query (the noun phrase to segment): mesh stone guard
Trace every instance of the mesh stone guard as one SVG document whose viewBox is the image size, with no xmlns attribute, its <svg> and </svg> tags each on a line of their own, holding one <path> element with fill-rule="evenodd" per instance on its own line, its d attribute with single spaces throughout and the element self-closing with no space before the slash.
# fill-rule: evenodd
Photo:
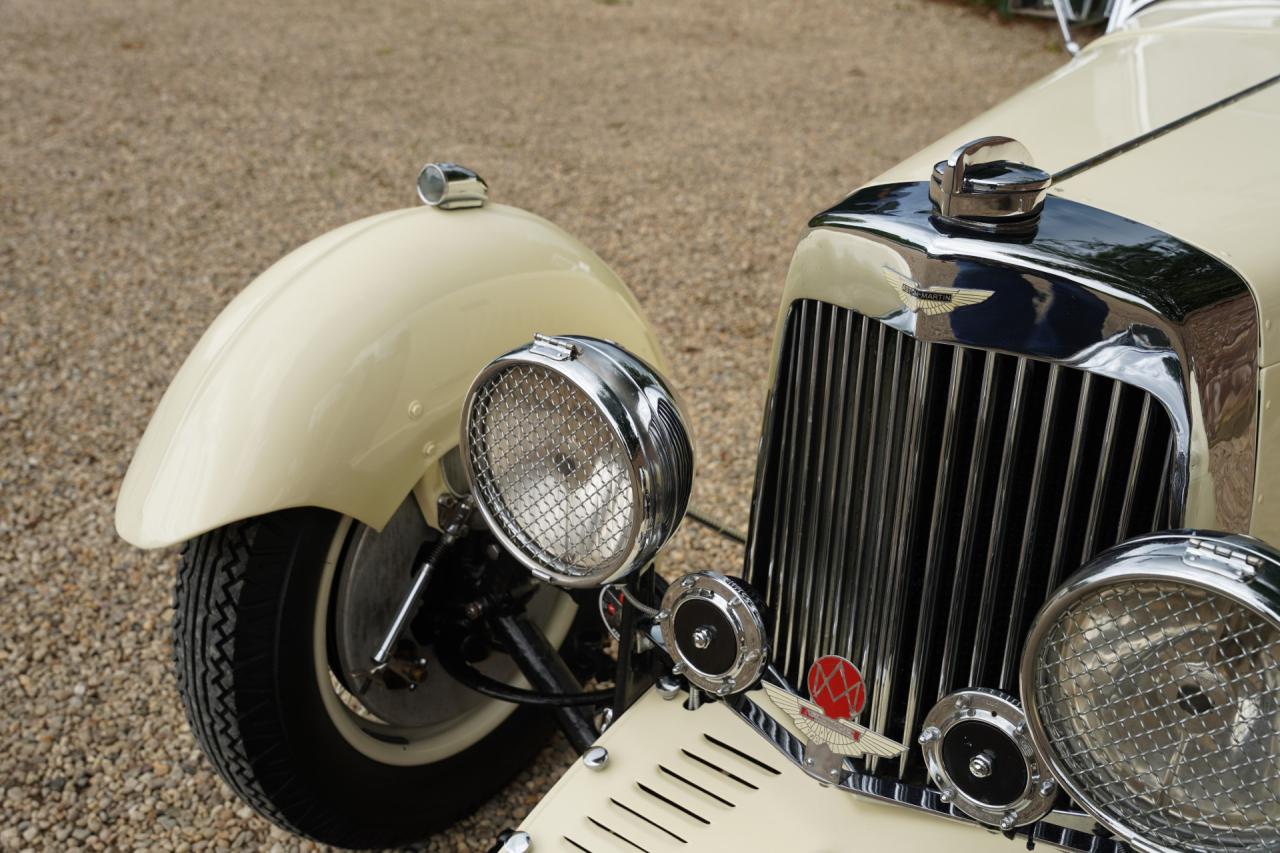
<svg viewBox="0 0 1280 853">
<path fill-rule="evenodd" d="M 674 394 L 654 369 L 612 342 L 577 336 L 539 337 L 489 363 L 474 380 L 463 408 L 462 457 L 474 499 L 495 537 L 538 578 L 567 587 L 591 587 L 616 581 L 648 564 L 677 528 L 687 508 L 693 473 L 693 452 L 687 427 Z"/>
<path fill-rule="evenodd" d="M 469 452 L 476 487 L 502 527 L 542 564 L 562 564 L 568 574 L 612 573 L 624 559 L 637 508 L 635 502 L 637 491 L 626 450 L 606 419 L 581 390 L 562 375 L 537 365 L 518 364 L 498 370 L 476 391 L 468 424 Z"/>
<path fill-rule="evenodd" d="M 1065 789 L 1114 833 L 1141 850 L 1265 851 L 1280 848 L 1280 620 L 1277 616 L 1277 558 L 1264 544 L 1248 537 L 1183 532 L 1138 538 L 1102 555 L 1065 584 L 1045 606 L 1033 625 L 1022 664 L 1022 691 L 1034 746 Z"/>
</svg>

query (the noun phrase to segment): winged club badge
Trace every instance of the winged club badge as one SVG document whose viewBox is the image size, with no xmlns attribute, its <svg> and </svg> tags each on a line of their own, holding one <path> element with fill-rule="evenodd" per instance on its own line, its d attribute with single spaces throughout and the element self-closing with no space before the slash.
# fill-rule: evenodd
<svg viewBox="0 0 1280 853">
<path fill-rule="evenodd" d="M 857 667 L 843 657 L 829 655 L 818 658 L 808 670 L 807 683 L 811 700 L 806 700 L 778 686 L 765 682 L 763 686 L 773 703 L 793 720 L 796 726 L 807 739 L 806 764 L 811 773 L 824 781 L 838 780 L 845 757 L 868 755 L 891 759 L 904 752 L 906 747 L 853 721 L 862 710 L 866 701 L 866 691 L 862 676 Z"/>
<path fill-rule="evenodd" d="M 925 287 L 912 279 L 886 266 L 882 268 L 885 279 L 908 310 L 933 315 L 951 312 L 959 307 L 981 303 L 993 295 L 994 291 L 977 289 L 942 287 Z"/>
</svg>

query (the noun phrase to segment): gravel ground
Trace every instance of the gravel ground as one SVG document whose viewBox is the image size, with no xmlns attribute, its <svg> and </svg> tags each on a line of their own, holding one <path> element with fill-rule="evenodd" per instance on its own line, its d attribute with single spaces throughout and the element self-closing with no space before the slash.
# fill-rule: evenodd
<svg viewBox="0 0 1280 853">
<path fill-rule="evenodd" d="M 206 764 L 186 728 L 169 664 L 169 604 L 174 554 L 137 552 L 114 538 L 112 509 L 117 487 L 154 404 L 204 327 L 249 279 L 295 245 L 352 219 L 411 203 L 415 169 L 427 159 L 454 158 L 484 173 L 498 199 L 532 209 L 581 236 L 628 280 L 671 347 L 676 381 L 691 402 L 702 462 L 696 500 L 705 508 L 745 527 L 772 325 L 790 251 L 807 215 L 1064 60 L 1047 27 L 1001 23 L 965 5 L 905 0 L 811 3 L 551 0 L 520 9 L 494 2 L 128 2 L 66 3 L 2 0 L 0 166 L 0 343 L 3 347 L 0 483 L 0 848 L 306 848 L 237 801 Z M 559 740 L 501 796 L 432 849 L 471 849 L 521 818 L 572 757 Z M 741 554 L 696 530 L 682 533 L 672 548 L 671 568 L 734 566 Z"/>
</svg>

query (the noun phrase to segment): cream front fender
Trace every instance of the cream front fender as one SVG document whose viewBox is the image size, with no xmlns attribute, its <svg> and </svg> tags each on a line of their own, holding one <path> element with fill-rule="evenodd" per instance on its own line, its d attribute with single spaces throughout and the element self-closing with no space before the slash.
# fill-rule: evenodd
<svg viewBox="0 0 1280 853">
<path fill-rule="evenodd" d="M 426 207 L 389 212 L 347 225 L 304 245 L 268 269 L 233 300 L 202 337 L 165 394 L 142 439 L 120 491 L 115 522 L 121 537 L 140 548 L 172 545 L 233 521 L 289 507 L 314 506 L 335 510 L 379 529 L 417 483 L 432 481 L 441 456 L 458 443 L 460 404 L 472 378 L 488 360 L 531 339 L 535 332 L 587 334 L 616 341 L 660 369 L 665 367 L 655 338 L 631 293 L 595 254 L 553 224 L 516 208 L 492 205 L 476 209 L 447 211 Z"/>
</svg>

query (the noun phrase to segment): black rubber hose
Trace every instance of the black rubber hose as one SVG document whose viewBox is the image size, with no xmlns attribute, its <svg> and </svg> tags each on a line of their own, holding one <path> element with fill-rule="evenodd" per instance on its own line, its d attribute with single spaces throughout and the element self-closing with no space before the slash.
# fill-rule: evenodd
<svg viewBox="0 0 1280 853">
<path fill-rule="evenodd" d="M 559 654 L 558 650 L 523 611 L 492 616 L 488 621 L 488 627 L 533 687 L 545 693 L 571 695 L 581 692 L 581 685 Z M 591 714 L 579 706 L 555 706 L 554 712 L 562 732 L 577 752 L 584 753 L 599 736 Z"/>
<path fill-rule="evenodd" d="M 607 704 L 614 696 L 614 689 L 574 693 L 547 693 L 511 686 L 485 675 L 466 662 L 460 652 L 460 644 L 457 637 L 444 637 L 435 646 L 437 659 L 447 674 L 464 686 L 487 697 L 516 704 L 550 707 L 563 707 Z"/>
</svg>

